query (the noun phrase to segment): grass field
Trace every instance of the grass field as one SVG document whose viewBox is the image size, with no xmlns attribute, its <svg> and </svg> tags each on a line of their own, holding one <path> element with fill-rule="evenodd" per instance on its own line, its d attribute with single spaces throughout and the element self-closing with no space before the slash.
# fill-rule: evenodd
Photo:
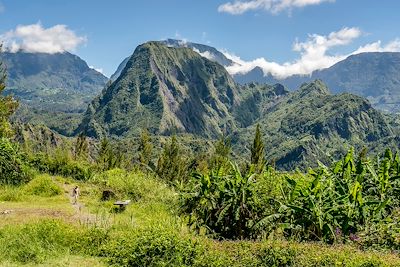
<svg viewBox="0 0 400 267">
<path fill-rule="evenodd" d="M 186 226 L 186 219 L 178 214 L 178 195 L 170 188 L 151 176 L 138 173 L 124 173 L 118 170 L 113 170 L 96 177 L 92 181 L 84 183 L 67 178 L 39 175 L 28 184 L 18 187 L 2 186 L 0 190 L 0 244 L 0 266 L 144 266 L 371 266 L 400 266 L 400 259 L 397 254 L 389 251 L 362 251 L 354 244 L 330 246 L 319 243 L 299 243 L 280 240 L 246 241 L 220 241 L 214 240 L 200 233 L 196 234 Z M 132 203 L 124 212 L 117 212 L 113 206 L 113 200 L 100 201 L 103 189 L 112 189 L 116 194 L 115 198 L 132 199 Z M 73 205 L 70 195 L 71 190 L 77 183 L 81 189 L 81 196 L 77 205 Z"/>
</svg>

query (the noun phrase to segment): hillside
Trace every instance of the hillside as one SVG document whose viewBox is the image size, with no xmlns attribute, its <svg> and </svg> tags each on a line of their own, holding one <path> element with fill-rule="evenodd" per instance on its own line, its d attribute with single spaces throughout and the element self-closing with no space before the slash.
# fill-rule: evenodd
<svg viewBox="0 0 400 267">
<path fill-rule="evenodd" d="M 276 161 L 278 168 L 291 169 L 295 167 L 305 168 L 311 162 L 315 163 L 319 161 L 328 164 L 345 153 L 351 145 L 360 149 L 365 146 L 370 150 L 384 143 L 384 140 L 389 139 L 393 136 L 393 129 L 386 121 L 385 117 L 378 111 L 374 109 L 366 99 L 347 93 L 335 95 L 330 93 L 328 88 L 319 80 L 308 84 L 304 84 L 297 91 L 286 93 L 274 102 L 253 101 L 251 106 L 261 106 L 265 109 L 257 112 L 261 113 L 258 119 L 254 121 L 253 125 L 240 131 L 234 135 L 234 142 L 240 143 L 239 147 L 243 147 L 252 140 L 256 124 L 260 124 L 266 143 L 267 158 Z M 385 144 L 390 146 L 391 141 Z"/>
<path fill-rule="evenodd" d="M 160 42 L 149 42 L 138 47 L 130 58 L 120 77 L 100 94 L 90 105 L 78 130 L 84 132 L 88 135 L 98 137 L 103 135 L 116 136 L 126 136 L 138 134 L 143 127 L 149 128 L 153 134 L 190 133 L 202 136 L 218 137 L 224 131 L 229 131 L 235 128 L 235 122 L 230 110 L 238 100 L 238 89 L 233 80 L 222 66 L 203 57 L 188 47 L 176 48 L 167 46 Z"/>
<path fill-rule="evenodd" d="M 394 129 L 383 114 L 373 108 L 369 101 L 364 98 L 351 94 L 332 94 L 324 83 L 319 80 L 303 85 L 297 90 L 291 93 L 281 84 L 267 85 L 252 83 L 242 86 L 236 85 L 222 66 L 203 57 L 189 48 L 178 48 L 167 46 L 161 42 L 149 42 L 138 47 L 128 62 L 120 77 L 105 90 L 91 103 L 77 132 L 84 131 L 88 136 L 95 137 L 109 136 L 121 138 L 138 136 L 142 128 L 148 128 L 153 135 L 189 134 L 196 138 L 217 138 L 222 134 L 231 135 L 233 143 L 237 145 L 235 152 L 239 158 L 248 153 L 246 148 L 253 137 L 256 125 L 260 123 L 266 144 L 268 160 L 274 160 L 279 168 L 290 169 L 294 166 L 305 168 L 312 162 L 320 161 L 328 164 L 342 155 L 352 146 L 360 149 L 365 146 L 370 151 L 386 146 L 394 147 L 400 142 L 394 138 Z"/>
<path fill-rule="evenodd" d="M 12 94 L 28 107 L 40 110 L 56 112 L 72 112 L 77 113 L 85 111 L 88 103 L 102 90 L 108 79 L 104 75 L 89 67 L 86 62 L 81 59 L 77 56 L 67 52 L 54 54 L 18 52 L 14 53 L 5 52 L 1 54 L 1 59 L 7 68 L 7 87 L 6 94 Z"/>
</svg>

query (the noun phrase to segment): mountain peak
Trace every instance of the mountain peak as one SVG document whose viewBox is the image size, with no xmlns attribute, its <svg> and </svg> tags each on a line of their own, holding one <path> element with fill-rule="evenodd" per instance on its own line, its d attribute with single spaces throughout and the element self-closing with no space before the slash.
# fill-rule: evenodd
<svg viewBox="0 0 400 267">
<path fill-rule="evenodd" d="M 134 135 L 144 127 L 157 134 L 169 134 L 173 132 L 193 133 L 204 136 L 217 136 L 230 129 L 234 128 L 235 122 L 229 111 L 237 101 L 238 90 L 235 83 L 223 66 L 206 58 L 201 56 L 190 48 L 182 47 L 171 47 L 160 41 L 151 41 L 138 46 L 128 61 L 119 78 L 108 87 L 90 106 L 80 129 L 92 136 L 100 136 L 104 134 L 121 136 Z"/>
<path fill-rule="evenodd" d="M 300 88 L 297 92 L 300 97 L 311 96 L 323 96 L 330 95 L 330 92 L 328 88 L 322 80 L 317 79 L 312 82 L 308 83 L 303 83 Z"/>
</svg>

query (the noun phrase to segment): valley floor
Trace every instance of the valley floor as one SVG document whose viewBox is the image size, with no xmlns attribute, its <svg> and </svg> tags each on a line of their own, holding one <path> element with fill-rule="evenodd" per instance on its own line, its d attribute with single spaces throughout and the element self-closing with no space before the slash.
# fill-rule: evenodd
<svg viewBox="0 0 400 267">
<path fill-rule="evenodd" d="M 121 178 L 117 169 L 104 174 L 110 182 L 106 184 L 101 182 L 104 177 L 99 176 L 91 182 L 78 182 L 71 179 L 41 174 L 27 184 L 19 187 L 1 186 L 0 192 L 0 266 L 118 266 L 400 266 L 400 259 L 397 253 L 387 251 L 359 250 L 355 244 L 330 246 L 317 243 L 299 243 L 275 240 L 257 241 L 217 241 L 200 233 L 196 234 L 186 227 L 186 220 L 177 213 L 177 194 L 171 189 L 152 177 L 138 173 L 131 175 L 132 183 Z M 133 202 L 122 213 L 114 209 L 113 200 L 101 201 L 102 190 L 112 188 L 115 192 L 124 187 L 132 189 L 129 197 Z M 77 205 L 72 205 L 71 192 L 74 185 L 79 185 L 81 189 L 81 196 Z"/>
</svg>

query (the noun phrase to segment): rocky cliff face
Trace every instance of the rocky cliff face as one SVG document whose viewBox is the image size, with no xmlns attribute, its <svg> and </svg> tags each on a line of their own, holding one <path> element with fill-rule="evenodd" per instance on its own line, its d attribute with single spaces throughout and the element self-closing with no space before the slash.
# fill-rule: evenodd
<svg viewBox="0 0 400 267">
<path fill-rule="evenodd" d="M 127 63 L 119 78 L 105 90 L 91 103 L 82 124 L 79 129 L 92 136 L 108 135 L 127 136 L 138 133 L 140 127 L 146 127 L 156 134 L 167 134 L 184 132 L 204 136 L 217 136 L 223 132 L 235 128 L 235 122 L 231 112 L 232 107 L 238 102 L 238 89 L 233 80 L 222 66 L 203 57 L 189 48 L 179 48 L 169 47 L 160 42 L 150 42 L 138 47 Z"/>
</svg>

